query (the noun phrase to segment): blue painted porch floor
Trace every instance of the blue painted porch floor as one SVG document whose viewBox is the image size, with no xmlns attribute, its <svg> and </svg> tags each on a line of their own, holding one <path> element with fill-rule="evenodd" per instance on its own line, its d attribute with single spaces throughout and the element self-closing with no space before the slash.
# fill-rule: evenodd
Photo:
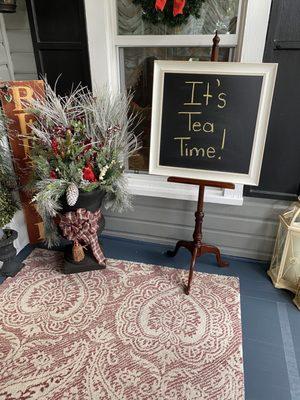
<svg viewBox="0 0 300 400">
<path fill-rule="evenodd" d="M 228 268 L 218 268 L 212 255 L 206 255 L 197 261 L 197 271 L 227 275 L 239 277 L 241 290 L 241 303 L 243 334 L 243 344 L 245 379 L 246 400 L 300 400 L 300 380 L 299 376 L 300 364 L 300 313 L 292 302 L 292 294 L 283 290 L 275 289 L 266 274 L 269 264 L 231 257 L 223 257 L 231 262 Z M 169 246 L 142 242 L 112 237 L 104 237 L 103 242 L 105 253 L 107 257 L 187 269 L 189 264 L 190 257 L 188 252 L 184 249 L 180 250 L 175 258 L 167 258 L 165 253 Z M 27 246 L 18 256 L 21 260 L 25 259 L 32 250 L 33 246 Z"/>
</svg>

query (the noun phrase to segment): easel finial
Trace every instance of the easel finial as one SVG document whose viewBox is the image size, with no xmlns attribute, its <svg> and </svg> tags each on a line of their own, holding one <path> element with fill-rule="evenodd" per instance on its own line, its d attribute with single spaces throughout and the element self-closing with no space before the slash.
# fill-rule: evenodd
<svg viewBox="0 0 300 400">
<path fill-rule="evenodd" d="M 218 32 L 216 29 L 215 34 L 215 36 L 213 38 L 213 44 L 211 54 L 211 61 L 218 61 L 219 51 L 219 47 L 220 37 L 218 36 Z"/>
</svg>

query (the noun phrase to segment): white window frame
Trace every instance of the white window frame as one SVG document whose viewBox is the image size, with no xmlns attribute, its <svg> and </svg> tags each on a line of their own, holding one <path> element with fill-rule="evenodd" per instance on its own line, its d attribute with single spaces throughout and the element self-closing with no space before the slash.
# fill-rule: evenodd
<svg viewBox="0 0 300 400">
<path fill-rule="evenodd" d="M 120 87 L 119 52 L 119 47 L 192 47 L 196 46 L 203 47 L 211 47 L 213 35 L 117 35 L 117 12 L 115 0 L 85 0 L 88 40 L 92 83 L 93 91 L 105 84 L 117 91 Z M 263 55 L 271 5 L 272 0 L 240 0 L 237 34 L 220 34 L 220 47 L 236 47 L 235 56 L 235 61 L 248 62 L 262 62 Z M 129 181 L 129 190 L 136 195 L 197 201 L 197 187 L 166 182 L 166 177 L 150 175 L 145 173 L 138 173 L 128 172 L 127 176 Z M 237 184 L 235 190 L 227 189 L 207 188 L 204 201 L 221 204 L 243 205 L 243 185 Z"/>
</svg>

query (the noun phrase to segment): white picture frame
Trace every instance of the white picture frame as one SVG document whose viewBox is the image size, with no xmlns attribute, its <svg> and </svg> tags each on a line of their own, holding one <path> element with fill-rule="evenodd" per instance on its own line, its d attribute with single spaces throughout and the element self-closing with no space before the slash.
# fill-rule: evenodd
<svg viewBox="0 0 300 400">
<path fill-rule="evenodd" d="M 155 61 L 154 67 L 153 90 L 151 129 L 150 152 L 149 173 L 157 175 L 169 176 L 226 182 L 258 186 L 263 157 L 270 113 L 277 71 L 277 64 L 273 63 L 247 63 L 225 62 L 180 61 Z M 160 153 L 162 114 L 164 91 L 164 79 L 165 73 L 202 74 L 207 74 L 259 76 L 263 78 L 254 136 L 251 154 L 250 164 L 248 173 L 238 173 L 210 170 L 195 169 L 160 165 L 159 161 Z"/>
</svg>

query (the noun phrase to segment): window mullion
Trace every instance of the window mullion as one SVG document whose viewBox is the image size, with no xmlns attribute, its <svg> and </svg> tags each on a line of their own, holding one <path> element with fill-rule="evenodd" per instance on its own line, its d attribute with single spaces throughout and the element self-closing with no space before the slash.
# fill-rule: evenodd
<svg viewBox="0 0 300 400">
<path fill-rule="evenodd" d="M 116 35 L 115 40 L 115 45 L 122 47 L 191 47 L 208 47 L 212 46 L 212 40 L 214 35 Z M 220 47 L 236 47 L 238 39 L 236 34 L 220 34 Z"/>
</svg>

